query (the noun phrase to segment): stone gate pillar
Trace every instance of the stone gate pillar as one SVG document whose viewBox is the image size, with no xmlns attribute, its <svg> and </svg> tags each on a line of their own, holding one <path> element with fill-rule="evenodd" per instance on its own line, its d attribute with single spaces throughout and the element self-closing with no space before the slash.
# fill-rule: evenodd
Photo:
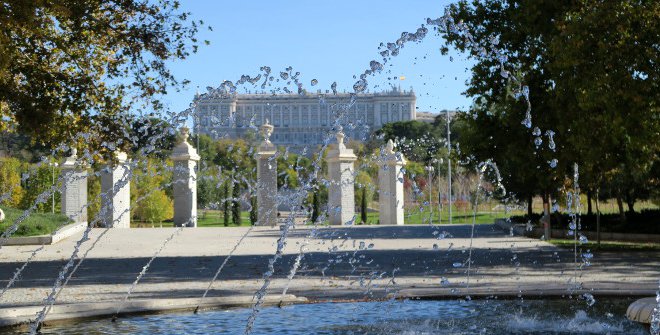
<svg viewBox="0 0 660 335">
<path fill-rule="evenodd" d="M 257 206 L 258 218 L 257 225 L 270 226 L 275 226 L 277 222 L 277 174 L 276 147 L 269 139 L 274 129 L 274 127 L 267 122 L 260 127 L 264 140 L 258 148 L 257 157 Z"/>
<path fill-rule="evenodd" d="M 110 228 L 130 228 L 130 219 L 131 215 L 130 210 L 130 169 L 127 154 L 123 152 L 115 152 L 116 161 L 105 166 L 102 170 L 100 175 L 101 183 L 101 197 L 102 201 L 100 213 L 103 227 Z"/>
<path fill-rule="evenodd" d="M 404 225 L 404 213 L 403 208 L 404 204 L 403 175 L 401 168 L 407 163 L 403 155 L 394 151 L 394 143 L 389 139 L 381 156 L 381 160 L 379 164 L 379 224 L 386 225 Z"/>
<path fill-rule="evenodd" d="M 331 225 L 344 225 L 350 222 L 354 221 L 355 211 L 354 186 L 354 162 L 357 158 L 351 149 L 346 148 L 344 141 L 345 135 L 341 126 L 336 134 L 337 144 L 332 146 L 327 155 L 328 171 L 330 182 L 328 204 L 328 215 Z"/>
<path fill-rule="evenodd" d="M 61 166 L 63 177 L 63 189 L 61 197 L 61 212 L 76 223 L 88 223 L 87 208 L 87 182 L 88 174 L 83 164 L 77 160 L 77 151 L 74 147 L 71 152 L 71 156 L 66 158 Z"/>
<path fill-rule="evenodd" d="M 172 156 L 171 157 L 174 162 L 173 183 L 174 207 L 174 226 L 181 227 L 179 226 L 197 227 L 197 188 L 196 165 L 200 158 L 195 148 L 187 142 L 189 135 L 189 129 L 182 126 L 178 140 L 178 144 L 174 147 Z"/>
</svg>

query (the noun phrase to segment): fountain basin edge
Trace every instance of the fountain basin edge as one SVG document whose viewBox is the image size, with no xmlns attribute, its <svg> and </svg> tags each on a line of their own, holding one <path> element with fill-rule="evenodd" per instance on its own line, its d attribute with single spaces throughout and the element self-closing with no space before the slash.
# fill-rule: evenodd
<svg viewBox="0 0 660 335">
<path fill-rule="evenodd" d="M 129 300 L 124 306 L 119 316 L 134 314 L 156 314 L 170 312 L 193 311 L 199 304 L 201 310 L 212 309 L 226 309 L 252 306 L 254 302 L 252 295 L 240 295 L 242 296 L 219 297 L 206 297 L 201 305 L 200 298 L 143 299 Z M 64 323 L 115 315 L 117 310 L 118 302 L 108 302 L 64 304 L 54 305 L 44 321 L 45 325 Z M 13 327 L 23 327 L 28 325 L 34 318 L 37 312 L 41 310 L 44 306 L 17 306 L 0 308 L 0 328 Z M 288 294 L 283 297 L 279 295 L 266 297 L 264 304 L 269 305 L 306 303 L 308 299 Z"/>
</svg>

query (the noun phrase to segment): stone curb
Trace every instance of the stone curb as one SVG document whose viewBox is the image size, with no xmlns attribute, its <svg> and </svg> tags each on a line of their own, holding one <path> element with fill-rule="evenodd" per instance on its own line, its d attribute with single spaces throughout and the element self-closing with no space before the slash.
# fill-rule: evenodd
<svg viewBox="0 0 660 335">
<path fill-rule="evenodd" d="M 82 303 L 54 305 L 45 319 L 43 324 L 64 323 L 84 319 L 115 315 L 119 304 L 118 300 L 111 302 Z M 132 314 L 148 314 L 178 311 L 193 311 L 198 305 L 201 297 L 189 298 L 153 299 L 128 300 L 122 309 L 120 316 Z M 43 306 L 17 306 L 0 308 L 0 327 L 23 327 L 29 324 L 38 312 L 42 310 Z M 250 306 L 254 304 L 253 295 L 244 295 L 242 296 L 218 297 L 206 297 L 199 309 L 223 309 Z M 306 303 L 308 299 L 287 294 L 283 298 L 279 295 L 265 296 L 264 305 L 269 305 Z"/>
<path fill-rule="evenodd" d="M 506 299 L 523 297 L 528 299 L 541 298 L 563 298 L 570 295 L 577 296 L 587 293 L 597 297 L 640 297 L 647 296 L 656 292 L 652 289 L 624 289 L 620 290 L 614 289 L 585 289 L 569 291 L 567 288 L 550 288 L 542 290 L 540 289 L 531 290 L 526 288 L 521 292 L 518 290 L 506 290 L 478 289 L 470 289 L 469 296 L 472 298 L 497 298 Z M 411 289 L 404 289 L 395 294 L 392 293 L 388 294 L 388 298 L 409 299 L 422 299 L 437 300 L 465 298 L 467 294 L 464 288 L 456 288 L 457 290 L 452 293 L 450 288 L 415 288 Z"/>
<path fill-rule="evenodd" d="M 10 237 L 4 245 L 9 246 L 32 245 L 40 245 L 44 244 L 49 245 L 54 244 L 75 234 L 79 232 L 84 231 L 87 227 L 87 222 L 82 222 L 78 223 L 74 223 L 66 225 L 60 228 L 50 235 L 43 235 L 24 237 Z"/>
<path fill-rule="evenodd" d="M 660 242 L 660 234 L 642 234 L 601 232 L 601 241 L 612 241 L 635 242 Z M 544 233 L 542 228 L 535 227 L 532 231 L 526 231 L 526 224 L 515 224 L 502 219 L 495 219 L 495 225 L 504 231 L 509 232 L 512 230 L 514 234 L 527 237 L 536 238 L 541 237 Z M 558 229 L 552 229 L 552 238 L 564 238 L 568 236 L 568 230 Z M 597 233 L 592 231 L 580 231 L 580 233 L 586 236 L 590 240 L 596 240 L 597 236 Z"/>
</svg>

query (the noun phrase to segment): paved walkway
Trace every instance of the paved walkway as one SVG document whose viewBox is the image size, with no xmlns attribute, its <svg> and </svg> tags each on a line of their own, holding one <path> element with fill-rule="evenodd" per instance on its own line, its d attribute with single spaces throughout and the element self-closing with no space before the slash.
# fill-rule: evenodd
<svg viewBox="0 0 660 335">
<path fill-rule="evenodd" d="M 305 256 L 288 292 L 314 300 L 380 298 L 394 294 L 407 296 L 522 295 L 566 295 L 576 279 L 584 289 L 595 294 L 650 295 L 658 289 L 660 252 L 595 252 L 591 266 L 576 270 L 573 251 L 555 247 L 542 241 L 510 235 L 497 229 L 494 225 L 476 225 L 472 245 L 472 262 L 468 290 L 467 265 L 471 228 L 468 224 L 447 226 L 362 226 L 318 229 L 309 239 L 312 230 L 305 228 L 291 231 L 282 259 L 276 263 L 270 294 L 279 295 L 288 282 L 287 277 L 301 247 L 305 245 Z M 184 229 L 166 246 L 134 290 L 131 299 L 187 298 L 200 297 L 216 270 L 248 227 Z M 139 229 L 112 229 L 101 238 L 58 298 L 58 303 L 119 302 L 142 268 L 175 228 Z M 281 230 L 257 227 L 253 229 L 231 258 L 210 293 L 211 297 L 250 296 L 263 284 L 263 275 L 274 252 Z M 47 247 L 29 264 L 18 282 L 0 298 L 0 310 L 18 306 L 39 306 L 50 290 L 58 273 L 70 256 L 81 233 L 66 240 Z M 5 286 L 12 274 L 29 256 L 36 246 L 8 246 L 0 249 L 0 285 Z M 89 240 L 82 245 L 81 256 L 104 230 L 94 229 Z"/>
</svg>

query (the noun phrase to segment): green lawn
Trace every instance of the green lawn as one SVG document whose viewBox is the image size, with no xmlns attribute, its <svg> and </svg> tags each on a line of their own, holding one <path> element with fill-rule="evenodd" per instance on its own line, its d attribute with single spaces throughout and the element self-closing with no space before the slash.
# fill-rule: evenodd
<svg viewBox="0 0 660 335">
<path fill-rule="evenodd" d="M 610 241 L 601 241 L 600 248 L 595 241 L 591 241 L 583 245 L 578 242 L 578 247 L 585 249 L 608 251 L 656 251 L 660 250 L 660 243 L 642 242 L 632 242 Z M 558 247 L 572 249 L 574 246 L 574 239 L 553 239 L 548 242 Z"/>
<path fill-rule="evenodd" d="M 223 215 L 222 211 L 214 210 L 204 210 L 198 209 L 198 214 L 197 227 L 225 227 L 224 222 Z M 250 226 L 249 213 L 248 211 L 241 211 L 241 222 L 240 226 Z M 231 221 L 231 214 L 230 216 L 228 226 L 234 226 Z"/>
<path fill-rule="evenodd" d="M 58 228 L 68 223 L 69 219 L 65 216 L 60 214 L 44 213 L 37 213 L 33 212 L 25 220 L 20 223 L 16 232 L 12 236 L 18 237 L 23 236 L 50 235 Z M 3 232 L 14 223 L 16 219 L 23 215 L 24 210 L 5 207 L 3 205 L 2 209 L 6 216 L 5 221 L 0 224 L 0 228 Z"/>
</svg>

